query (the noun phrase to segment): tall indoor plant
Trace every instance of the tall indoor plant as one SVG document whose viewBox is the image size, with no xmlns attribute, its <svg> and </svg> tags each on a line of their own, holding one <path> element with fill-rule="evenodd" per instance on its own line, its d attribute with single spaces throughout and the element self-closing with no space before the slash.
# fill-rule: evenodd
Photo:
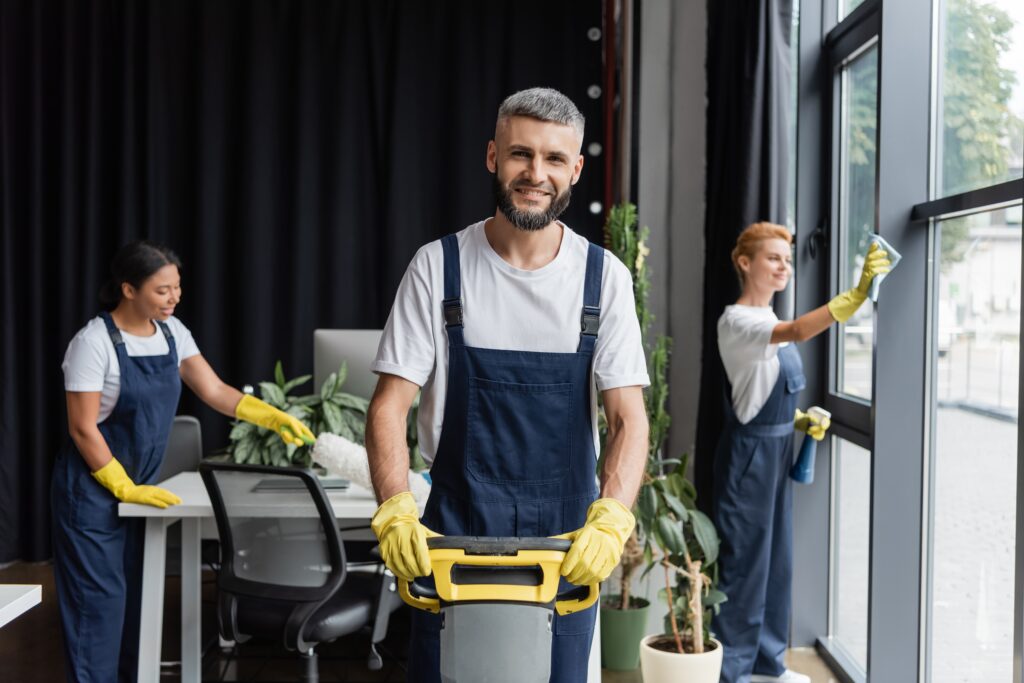
<svg viewBox="0 0 1024 683">
<path fill-rule="evenodd" d="M 637 317 L 640 323 L 645 350 L 649 356 L 650 387 L 645 391 L 645 404 L 650 428 L 645 483 L 661 473 L 663 465 L 660 458 L 670 422 L 665 406 L 668 393 L 667 370 L 671 339 L 659 334 L 652 344 L 649 340 L 649 330 L 653 317 L 648 308 L 650 281 L 646 260 L 649 250 L 647 244 L 649 229 L 638 227 L 636 207 L 630 202 L 611 207 L 605 226 L 606 245 L 624 264 L 632 276 Z M 646 563 L 640 539 L 646 535 L 640 525 L 627 541 L 621 560 L 617 593 L 607 596 L 602 602 L 602 666 L 615 670 L 630 670 L 639 666 L 639 643 L 645 633 L 649 603 L 645 598 L 632 595 L 632 582 L 636 572 Z"/>
<path fill-rule="evenodd" d="M 631 202 L 612 207 L 604 230 L 608 247 L 628 268 L 633 278 L 637 314 L 649 360 L 650 385 L 644 395 L 650 430 L 646 468 L 635 509 L 637 526 L 622 555 L 618 592 L 602 601 L 602 655 L 605 668 L 634 669 L 639 663 L 642 639 L 646 629 L 646 600 L 630 595 L 635 571 L 646 565 L 644 574 L 661 567 L 665 576 L 665 587 L 659 593 L 668 610 L 665 620 L 665 635 L 649 638 L 654 647 L 666 647 L 680 654 L 713 652 L 709 659 L 721 661 L 721 646 L 711 638 L 709 629 L 711 612 L 726 598 L 717 588 L 718 536 L 710 519 L 696 508 L 696 489 L 685 476 L 687 461 L 663 457 L 671 419 L 667 411 L 668 377 L 672 339 L 658 334 L 652 344 L 648 334 L 653 317 L 648 308 L 650 280 L 647 264 L 649 230 L 638 226 L 636 208 Z M 643 675 L 654 680 L 657 674 L 647 666 Z M 622 623 L 632 628 L 632 632 L 618 632 Z"/>
</svg>

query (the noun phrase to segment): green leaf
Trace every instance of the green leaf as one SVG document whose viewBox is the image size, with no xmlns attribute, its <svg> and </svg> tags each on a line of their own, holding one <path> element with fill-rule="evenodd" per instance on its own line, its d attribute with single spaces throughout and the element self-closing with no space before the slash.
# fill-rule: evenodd
<svg viewBox="0 0 1024 683">
<path fill-rule="evenodd" d="M 323 401 L 328 401 L 334 393 L 337 380 L 337 373 L 331 373 L 326 379 L 321 387 L 320 396 Z"/>
<path fill-rule="evenodd" d="M 261 395 L 264 401 L 275 407 L 280 409 L 285 407 L 286 401 L 284 393 L 278 385 L 270 382 L 260 382 Z"/>
<path fill-rule="evenodd" d="M 347 426 L 342 415 L 342 410 L 332 402 L 328 400 L 322 403 L 323 416 L 329 431 L 336 434 L 343 435 L 342 430 L 348 431 Z"/>
<path fill-rule="evenodd" d="M 314 407 L 320 405 L 323 400 L 320 395 L 313 394 L 309 395 L 289 398 L 292 405 L 309 406 Z"/>
<path fill-rule="evenodd" d="M 283 388 L 285 384 L 285 378 L 281 361 L 279 360 L 275 363 L 274 375 L 276 384 L 279 388 Z"/>
<path fill-rule="evenodd" d="M 672 512 L 680 522 L 686 522 L 689 517 L 689 512 L 683 503 L 673 495 L 667 493 L 662 496 L 666 505 Z"/>
<path fill-rule="evenodd" d="M 637 503 L 637 507 L 641 517 L 645 520 L 651 520 L 655 517 L 657 510 L 657 495 L 653 487 L 645 484 L 641 487 Z"/>
<path fill-rule="evenodd" d="M 236 441 L 243 438 L 257 429 L 256 425 L 242 421 L 238 421 L 234 423 L 228 438 L 232 441 Z"/>
<path fill-rule="evenodd" d="M 705 608 L 719 605 L 727 601 L 728 599 L 725 593 L 715 588 L 711 588 L 707 594 L 702 597 L 702 603 Z"/>
<path fill-rule="evenodd" d="M 657 520 L 657 531 L 662 541 L 662 547 L 670 553 L 674 555 L 684 553 L 685 542 L 682 530 L 682 525 L 678 522 L 668 517 L 662 517 Z"/>
<path fill-rule="evenodd" d="M 369 401 L 364 398 L 342 392 L 337 392 L 329 399 L 338 406 L 355 410 L 365 415 L 368 411 Z"/>
<path fill-rule="evenodd" d="M 343 421 L 352 435 L 350 439 L 361 445 L 365 443 L 365 434 L 366 424 L 364 415 L 349 410 L 342 410 L 341 414 Z"/>
<path fill-rule="evenodd" d="M 661 466 L 674 465 L 680 465 L 683 461 L 679 459 L 668 458 L 670 459 L 663 459 L 654 461 Z"/>
<path fill-rule="evenodd" d="M 704 565 L 706 566 L 715 562 L 717 558 L 719 550 L 719 539 L 713 523 L 704 513 L 695 509 L 690 511 L 690 519 L 695 537 L 701 548 L 704 558 Z"/>
<path fill-rule="evenodd" d="M 336 381 L 332 394 L 337 392 L 347 379 L 347 361 L 343 361 L 338 371 Z"/>
<path fill-rule="evenodd" d="M 309 381 L 313 376 L 307 374 L 295 378 L 283 384 L 282 389 L 283 393 L 287 395 L 292 389 Z"/>
</svg>

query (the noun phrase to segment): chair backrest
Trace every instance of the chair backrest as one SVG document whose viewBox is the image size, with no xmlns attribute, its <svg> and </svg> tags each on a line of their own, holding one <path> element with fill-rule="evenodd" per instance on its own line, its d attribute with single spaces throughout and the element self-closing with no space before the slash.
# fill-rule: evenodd
<svg viewBox="0 0 1024 683">
<path fill-rule="evenodd" d="M 211 500 L 222 547 L 218 582 L 221 625 L 226 635 L 237 636 L 235 599 L 249 599 L 294 603 L 295 609 L 285 626 L 286 636 L 299 637 L 306 619 L 339 588 L 345 578 L 345 556 L 330 502 L 316 477 L 310 470 L 216 462 L 207 461 L 200 463 L 200 473 Z"/>
<path fill-rule="evenodd" d="M 378 349 L 382 330 L 370 329 L 316 329 L 314 333 L 314 375 L 315 391 L 319 391 L 322 384 L 331 373 L 337 371 L 344 361 L 347 367 L 347 378 L 342 387 L 343 392 L 370 399 L 376 386 L 377 378 L 370 368 Z"/>
<path fill-rule="evenodd" d="M 184 415 L 179 415 L 174 418 L 162 464 L 156 481 L 163 481 L 181 472 L 197 470 L 203 454 L 202 440 L 200 423 L 195 417 Z"/>
</svg>

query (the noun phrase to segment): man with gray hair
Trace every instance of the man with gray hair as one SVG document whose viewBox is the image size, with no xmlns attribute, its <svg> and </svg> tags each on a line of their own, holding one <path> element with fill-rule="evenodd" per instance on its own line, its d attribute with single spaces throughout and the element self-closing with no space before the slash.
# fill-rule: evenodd
<svg viewBox="0 0 1024 683">
<path fill-rule="evenodd" d="M 426 538 L 431 535 L 540 537 L 560 535 L 573 541 L 561 568 L 563 584 L 590 585 L 604 580 L 615 567 L 635 523 L 630 511 L 643 474 L 649 433 L 641 388 L 649 384 L 630 274 L 620 261 L 558 221 L 582 172 L 584 117 L 566 96 L 546 87 L 513 93 L 499 107 L 494 139 L 487 143 L 486 164 L 493 177 L 495 215 L 419 249 L 401 282 L 372 368 L 380 376 L 368 413 L 366 443 L 375 492 L 381 504 L 372 522 L 385 563 L 400 579 L 411 580 L 431 574 Z M 585 681 L 596 608 L 554 619 L 550 680 L 568 683 Z M 410 681 L 439 681 L 439 616 L 414 610 L 408 669 Z M 408 488 L 409 455 L 406 444 L 406 415 L 418 391 L 422 391 L 418 417 L 419 446 L 431 467 L 432 489 L 422 517 Z M 608 428 L 605 463 L 597 482 L 597 391 L 601 392 Z"/>
</svg>

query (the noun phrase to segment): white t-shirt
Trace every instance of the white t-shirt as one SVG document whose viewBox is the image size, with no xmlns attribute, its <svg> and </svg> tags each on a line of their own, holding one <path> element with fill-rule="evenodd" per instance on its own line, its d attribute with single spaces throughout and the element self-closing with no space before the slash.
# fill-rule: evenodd
<svg viewBox="0 0 1024 683">
<path fill-rule="evenodd" d="M 69 343 L 62 366 L 65 380 L 65 390 L 73 392 L 100 392 L 100 408 L 97 423 L 102 423 L 112 412 L 120 393 L 120 368 L 115 349 L 102 318 L 98 316 L 88 322 Z M 162 331 L 157 325 L 156 331 L 150 336 L 137 336 L 121 331 L 128 356 L 153 356 L 166 355 L 170 349 Z M 172 316 L 166 322 L 175 340 L 179 366 L 183 360 L 200 353 L 189 330 L 176 318 Z"/>
<path fill-rule="evenodd" d="M 758 414 L 767 401 L 779 376 L 780 368 L 777 352 L 780 345 L 770 343 L 772 333 L 779 320 L 770 307 L 759 307 L 736 304 L 727 306 L 717 325 L 719 350 L 727 376 L 732 387 L 732 404 L 738 420 L 745 425 Z"/>
<path fill-rule="evenodd" d="M 482 221 L 458 232 L 465 344 L 476 348 L 568 353 L 578 350 L 585 273 L 589 241 L 563 225 L 563 238 L 556 258 L 541 268 L 530 271 L 515 268 L 500 257 L 487 240 Z M 447 384 L 448 340 L 442 312 L 444 262 L 441 241 L 434 241 L 420 248 L 403 276 L 371 370 L 400 376 L 422 387 L 418 419 L 419 446 L 423 456 L 430 463 L 436 452 L 442 426 Z M 629 270 L 612 254 L 606 251 L 602 279 L 600 327 L 591 371 L 592 419 L 597 453 L 596 392 L 627 386 L 647 386 L 649 382 Z"/>
</svg>

